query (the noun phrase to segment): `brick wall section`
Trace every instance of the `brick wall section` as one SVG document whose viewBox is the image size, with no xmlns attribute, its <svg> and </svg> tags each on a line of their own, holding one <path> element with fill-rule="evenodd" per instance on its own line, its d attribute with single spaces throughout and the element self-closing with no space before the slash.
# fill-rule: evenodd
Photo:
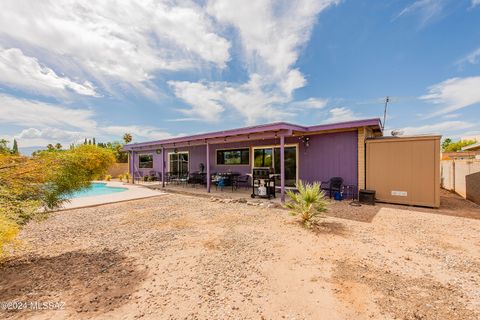
<svg viewBox="0 0 480 320">
<path fill-rule="evenodd" d="M 358 128 L 358 148 L 357 146 L 358 154 L 358 189 L 360 190 L 365 188 L 365 136 L 366 130 L 363 128 Z"/>
</svg>

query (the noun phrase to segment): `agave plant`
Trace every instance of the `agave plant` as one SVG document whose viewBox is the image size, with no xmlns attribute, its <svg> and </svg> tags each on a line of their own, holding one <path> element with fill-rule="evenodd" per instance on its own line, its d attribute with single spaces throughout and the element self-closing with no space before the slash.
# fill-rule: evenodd
<svg viewBox="0 0 480 320">
<path fill-rule="evenodd" d="M 310 227 L 315 219 L 324 217 L 324 212 L 327 212 L 328 201 L 325 197 L 324 193 L 321 189 L 320 184 L 317 182 L 310 184 L 301 182 L 300 180 L 296 187 L 299 193 L 288 190 L 287 195 L 291 198 L 290 202 L 286 204 L 286 207 L 290 209 L 290 214 L 294 216 L 299 215 L 305 227 Z"/>
</svg>

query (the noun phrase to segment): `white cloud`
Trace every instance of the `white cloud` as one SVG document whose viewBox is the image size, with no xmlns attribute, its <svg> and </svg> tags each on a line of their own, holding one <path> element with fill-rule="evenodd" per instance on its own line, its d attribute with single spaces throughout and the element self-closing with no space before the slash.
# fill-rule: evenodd
<svg viewBox="0 0 480 320">
<path fill-rule="evenodd" d="M 55 64 L 72 73 L 90 75 L 107 88 L 120 82 L 127 83 L 146 93 L 152 94 L 153 85 L 150 81 L 158 71 L 165 70 L 175 71 L 200 67 L 206 63 L 224 68 L 230 57 L 229 52 L 230 42 L 216 34 L 210 17 L 196 4 L 187 0 L 175 5 L 170 1 L 133 0 L 117 1 L 99 1 L 79 0 L 49 1 L 3 0 L 0 12 L 0 42 L 5 47 L 20 47 L 25 52 L 37 52 L 42 54 L 47 65 Z"/>
<path fill-rule="evenodd" d="M 307 81 L 300 71 L 294 67 L 302 48 L 310 38 L 310 34 L 319 13 L 328 7 L 339 2 L 338 0 L 325 0 L 321 1 L 311 0 L 287 1 L 276 2 L 269 0 L 260 0 L 251 2 L 247 5 L 242 0 L 213 0 L 208 2 L 207 10 L 220 24 L 233 29 L 241 48 L 241 52 L 249 78 L 245 83 L 208 82 L 169 82 L 174 89 L 175 95 L 191 105 L 191 110 L 180 110 L 188 116 L 213 121 L 218 120 L 224 111 L 231 111 L 242 116 L 247 124 L 253 124 L 263 120 L 278 120 L 292 115 L 287 109 L 286 104 L 291 101 L 295 90 L 304 86 Z"/>
<path fill-rule="evenodd" d="M 430 87 L 428 94 L 421 97 L 420 98 L 424 100 L 441 106 L 439 110 L 429 115 L 431 117 L 443 115 L 469 106 L 480 103 L 480 76 L 478 77 L 456 78 L 452 78 Z"/>
<path fill-rule="evenodd" d="M 295 109 L 321 109 L 325 107 L 327 105 L 328 101 L 327 99 L 309 98 L 308 99 L 299 101 L 296 101 L 289 104 L 289 106 Z"/>
<path fill-rule="evenodd" d="M 234 113 L 242 116 L 245 120 L 246 124 L 253 124 L 260 120 L 267 120 L 269 121 L 278 120 L 289 115 L 289 113 L 274 106 L 287 103 L 290 99 L 271 91 L 265 90 L 262 79 L 259 75 L 254 74 L 248 82 L 238 85 L 230 83 L 218 82 L 205 82 L 201 83 L 189 82 L 168 82 L 174 89 L 176 95 L 191 105 L 191 109 L 179 111 L 191 116 L 200 118 L 207 121 L 218 121 L 221 113 L 227 108 L 232 108 Z"/>
<path fill-rule="evenodd" d="M 446 114 L 441 117 L 444 119 L 455 119 L 461 117 L 461 114 L 455 113 L 451 113 L 453 114 Z"/>
<path fill-rule="evenodd" d="M 16 48 L 4 49 L 0 47 L 0 82 L 8 86 L 15 88 L 19 88 L 43 95 L 54 96 L 65 96 L 69 90 L 81 95 L 96 96 L 97 94 L 93 85 L 87 81 L 80 83 L 72 80 L 67 77 L 62 77 L 58 75 L 51 69 L 40 64 L 36 58 L 24 55 L 20 49 Z"/>
<path fill-rule="evenodd" d="M 429 134 L 442 134 L 450 132 L 461 131 L 475 126 L 475 124 L 463 121 L 447 121 L 434 124 L 426 125 L 415 127 L 406 127 L 399 130 L 403 131 L 406 135 Z"/>
<path fill-rule="evenodd" d="M 476 64 L 480 61 L 480 48 L 477 48 L 477 49 L 471 52 L 467 55 L 458 61 L 457 64 L 462 65 L 467 64 L 465 63 Z M 479 4 L 480 2 L 480 0 L 479 0 Z"/>
<path fill-rule="evenodd" d="M 51 141 L 74 141 L 80 139 L 82 136 L 81 132 L 77 132 L 73 131 L 63 130 L 55 128 L 45 128 L 41 129 L 33 128 L 29 128 L 21 131 L 21 133 L 15 136 L 19 139 L 43 139 Z"/>
<path fill-rule="evenodd" d="M 86 109 L 74 109 L 42 102 L 32 100 L 16 98 L 5 94 L 0 94 L 0 123 L 14 124 L 19 126 L 40 127 L 66 127 L 81 128 L 84 130 L 96 127 L 96 122 L 92 120 L 94 114 L 92 110 Z"/>
<path fill-rule="evenodd" d="M 169 133 L 158 129 L 158 128 L 150 126 L 131 125 L 127 126 L 108 126 L 98 129 L 102 132 L 107 133 L 111 135 L 116 136 L 121 138 L 126 132 L 132 134 L 134 142 L 138 142 L 145 139 L 156 140 L 170 138 L 173 136 Z"/>
<path fill-rule="evenodd" d="M 220 114 L 225 110 L 221 103 L 223 93 L 221 85 L 202 83 L 196 83 L 185 81 L 176 82 L 172 81 L 168 83 L 173 87 L 175 95 L 193 107 L 190 109 L 180 109 L 181 112 L 187 115 L 200 118 L 207 121 L 215 121 L 219 120 Z"/>
<path fill-rule="evenodd" d="M 441 14 L 446 4 L 446 0 L 417 0 L 412 3 L 406 7 L 397 15 L 395 19 L 405 16 L 413 14 L 419 15 L 421 20 L 421 25 L 426 25 Z"/>
<path fill-rule="evenodd" d="M 359 117 L 351 110 L 347 108 L 343 107 L 337 107 L 329 110 L 329 114 L 328 118 L 323 122 L 330 123 L 345 122 L 359 119 Z"/>
<path fill-rule="evenodd" d="M 96 137 L 98 141 L 120 140 L 124 133 L 129 132 L 133 135 L 136 141 L 167 138 L 173 136 L 168 133 L 153 126 L 143 125 L 113 126 L 98 123 L 95 119 L 95 114 L 92 110 L 86 109 L 75 109 L 57 105 L 31 100 L 18 98 L 0 93 L 0 124 L 13 125 L 23 128 L 21 132 L 14 135 L 24 147 L 35 146 L 41 146 L 51 143 L 60 142 L 65 145 L 82 140 L 86 137 Z"/>
<path fill-rule="evenodd" d="M 339 0 L 319 0 L 280 1 L 262 0 L 252 1 L 247 6 L 243 0 L 213 0 L 208 3 L 208 12 L 223 24 L 233 26 L 240 36 L 244 51 L 246 55 L 248 66 L 252 72 L 260 73 L 263 68 L 269 67 L 274 76 L 278 76 L 288 74 L 292 65 L 297 61 L 300 47 L 304 45 L 309 39 L 317 14 L 331 5 L 339 2 Z"/>
<path fill-rule="evenodd" d="M 474 7 L 480 5 L 480 0 L 472 0 L 471 5 L 472 3 L 472 7 Z"/>
</svg>

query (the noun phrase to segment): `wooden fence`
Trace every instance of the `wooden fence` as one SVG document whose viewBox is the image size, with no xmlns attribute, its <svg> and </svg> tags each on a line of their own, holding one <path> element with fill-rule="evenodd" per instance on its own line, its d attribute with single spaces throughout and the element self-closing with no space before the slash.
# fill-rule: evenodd
<svg viewBox="0 0 480 320">
<path fill-rule="evenodd" d="M 112 176 L 112 178 L 117 178 L 120 174 L 124 174 L 128 172 L 129 171 L 128 164 L 129 163 L 116 163 L 111 167 L 109 168 L 108 173 L 108 174 Z"/>
</svg>

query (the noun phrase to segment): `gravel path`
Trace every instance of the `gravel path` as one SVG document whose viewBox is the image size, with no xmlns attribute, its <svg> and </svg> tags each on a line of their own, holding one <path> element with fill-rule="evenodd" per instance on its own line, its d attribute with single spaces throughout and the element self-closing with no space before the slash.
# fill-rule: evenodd
<svg viewBox="0 0 480 320">
<path fill-rule="evenodd" d="M 263 208 L 240 203 L 211 202 L 207 199 L 180 195 L 165 195 L 161 197 L 55 213 L 46 220 L 29 224 L 22 232 L 20 245 L 15 256 L 0 266 L 0 301 L 51 301 L 64 303 L 64 310 L 46 310 L 0 311 L 0 318 L 69 319 L 135 319 L 375 319 L 478 319 L 480 314 L 480 220 L 436 214 L 406 207 L 379 206 L 354 208 L 344 204 L 333 205 L 329 217 L 312 230 L 304 229 L 282 209 Z"/>
</svg>

